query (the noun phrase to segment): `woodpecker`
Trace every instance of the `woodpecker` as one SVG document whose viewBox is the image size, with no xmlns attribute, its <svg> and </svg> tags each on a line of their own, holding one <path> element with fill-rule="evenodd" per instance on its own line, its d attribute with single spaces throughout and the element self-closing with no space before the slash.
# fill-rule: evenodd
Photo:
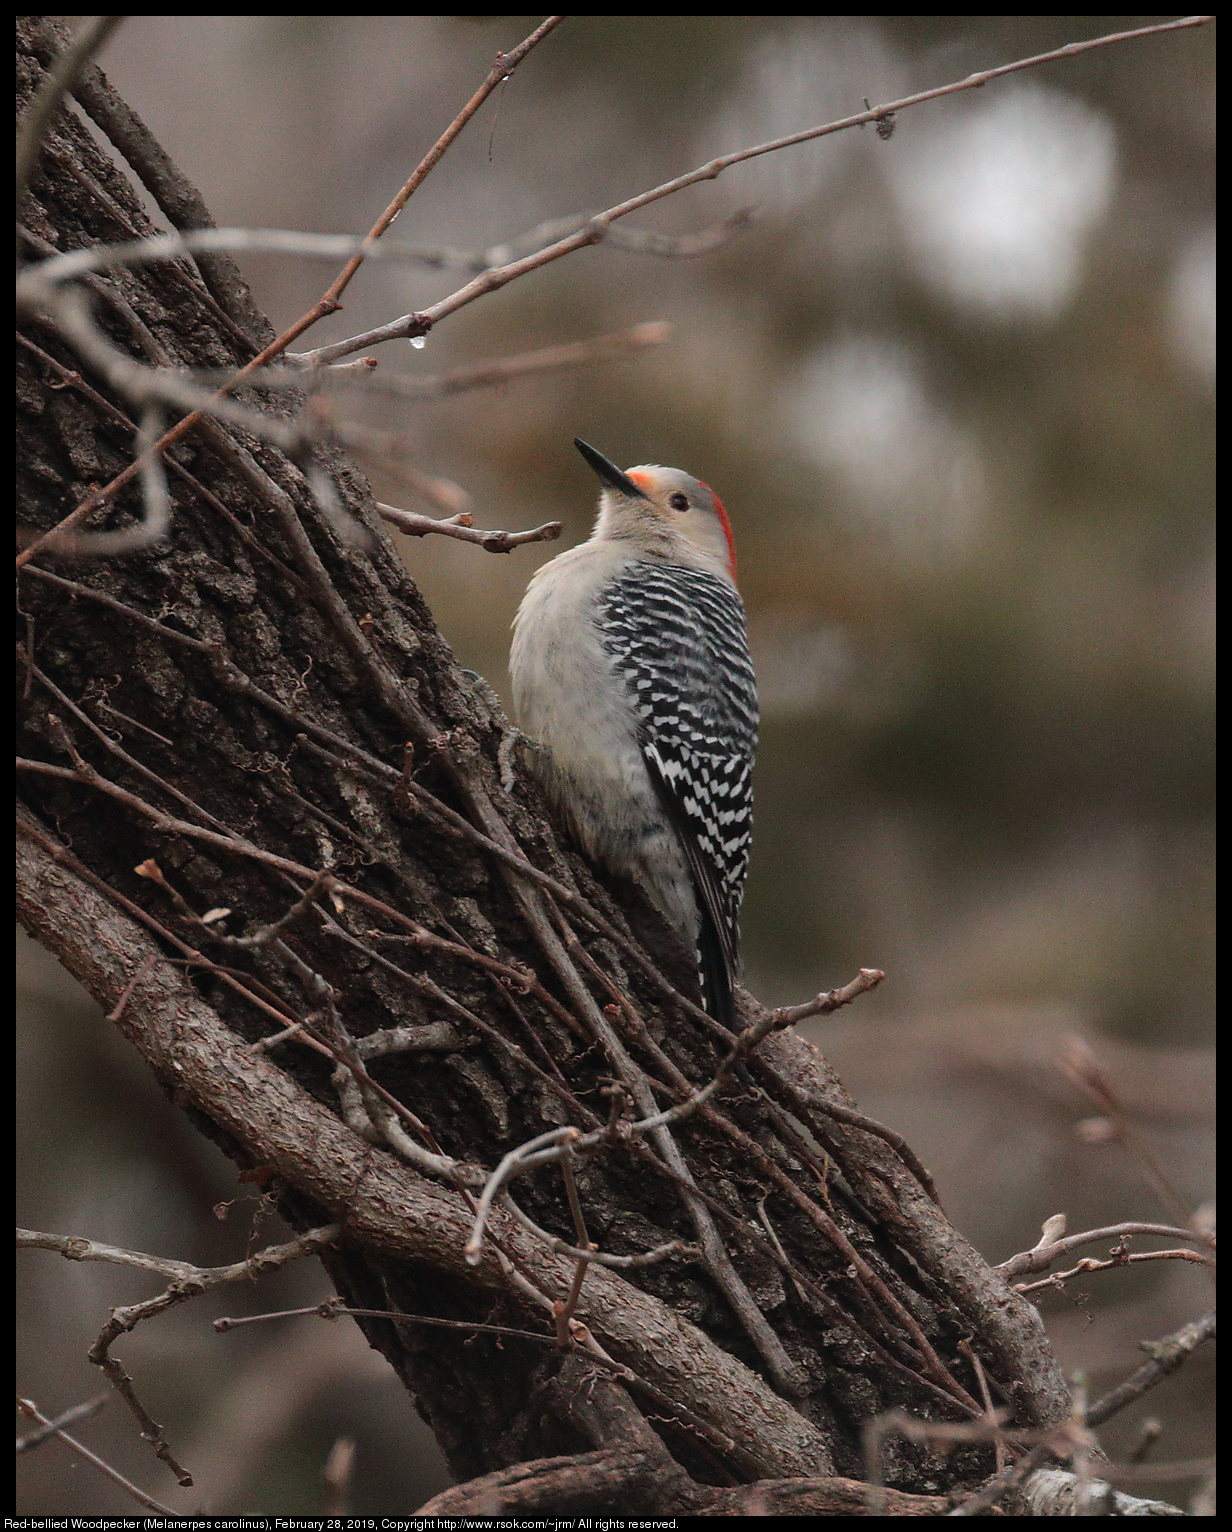
<svg viewBox="0 0 1232 1532">
<path fill-rule="evenodd" d="M 739 968 L 739 913 L 751 846 L 752 772 L 758 733 L 758 708 L 730 524 L 719 498 L 706 484 L 677 469 L 646 465 L 623 471 L 577 437 L 574 444 L 602 483 L 597 518 L 590 540 L 553 558 L 533 575 L 514 622 L 510 664 L 516 720 L 541 747 L 537 768 L 578 843 L 600 866 L 640 882 L 653 903 L 696 953 L 706 1009 L 727 1026 L 736 1022 L 732 985 Z"/>
</svg>

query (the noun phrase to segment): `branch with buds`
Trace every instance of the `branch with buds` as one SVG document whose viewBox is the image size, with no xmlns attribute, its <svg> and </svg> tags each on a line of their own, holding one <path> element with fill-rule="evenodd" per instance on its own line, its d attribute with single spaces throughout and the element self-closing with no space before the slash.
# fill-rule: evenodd
<svg viewBox="0 0 1232 1532">
<path fill-rule="evenodd" d="M 437 534 L 476 544 L 493 553 L 507 553 L 516 547 L 531 543 L 551 541 L 560 538 L 564 523 L 553 521 L 519 532 L 484 530 L 473 527 L 470 513 L 461 512 L 442 521 L 378 502 L 377 509 L 387 523 L 407 535 L 418 537 Z"/>
</svg>

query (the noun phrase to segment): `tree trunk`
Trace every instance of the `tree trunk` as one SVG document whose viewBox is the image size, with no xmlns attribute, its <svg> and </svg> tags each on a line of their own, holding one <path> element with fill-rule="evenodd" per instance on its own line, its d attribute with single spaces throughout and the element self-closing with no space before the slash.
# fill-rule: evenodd
<svg viewBox="0 0 1232 1532">
<path fill-rule="evenodd" d="M 554 824 L 490 693 L 462 673 L 380 523 L 363 477 L 319 441 L 289 457 L 236 424 L 205 418 L 167 454 L 173 518 L 167 538 L 119 558 L 39 553 L 19 576 L 19 911 L 24 924 L 116 1019 L 170 1096 L 242 1166 L 261 1174 L 293 1227 L 343 1226 L 324 1264 L 349 1305 L 535 1331 L 535 1340 L 369 1319 L 356 1321 L 401 1377 L 461 1480 L 492 1474 L 480 1503 L 562 1510 L 613 1503 L 652 1510 L 845 1508 L 865 1474 L 865 1424 L 893 1408 L 929 1421 L 967 1421 L 981 1409 L 976 1354 L 995 1400 L 1020 1427 L 1062 1420 L 1070 1401 L 1035 1310 L 1006 1287 L 948 1223 L 910 1157 L 867 1126 L 818 1053 L 790 1032 L 767 1037 L 690 1117 L 654 1131 L 628 1125 L 713 1079 L 735 1040 L 702 1014 L 690 958 L 635 888 L 605 886 Z M 27 322 L 18 346 L 18 523 L 42 533 L 132 462 L 137 422 L 131 402 L 76 354 L 52 322 Z M 270 336 L 228 261 L 183 259 L 109 271 L 83 287 L 111 344 L 147 364 L 214 369 L 245 363 Z M 68 110 L 56 115 L 23 209 L 24 258 L 154 234 L 134 187 Z M 612 1123 L 572 1164 L 588 1237 L 605 1257 L 676 1247 L 649 1265 L 589 1266 L 572 1314 L 566 1304 L 579 1264 L 496 1204 L 478 1265 L 464 1255 L 484 1177 L 515 1147 L 565 1124 L 585 1136 Z M 93 66 L 74 94 L 178 228 L 202 222 L 200 202 Z M 889 1434 L 876 1467 L 899 1512 L 927 1510 L 993 1471 L 992 1448 L 969 1442 L 945 1457 Z M 560 1162 L 530 1169 L 507 1188 L 533 1222 L 570 1248 L 580 1243 Z M 53 22 L 18 20 L 19 113 L 64 42 Z M 87 530 L 135 526 L 145 514 L 137 480 Z M 289 420 L 303 401 L 282 392 L 245 403 Z M 342 509 L 322 508 L 309 483 L 324 470 Z M 742 1486 L 792 1478 L 821 1486 L 760 1486 L 756 1506 Z M 269 1049 L 252 1046 L 298 1022 L 303 1030 Z M 414 1114 L 399 1119 L 368 1077 Z M 766 1014 L 742 993 L 746 1025 Z"/>
</svg>

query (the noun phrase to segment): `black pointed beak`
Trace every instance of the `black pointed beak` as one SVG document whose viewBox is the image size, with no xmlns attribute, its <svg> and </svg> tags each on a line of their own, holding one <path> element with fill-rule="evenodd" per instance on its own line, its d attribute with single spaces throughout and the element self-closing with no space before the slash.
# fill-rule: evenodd
<svg viewBox="0 0 1232 1532">
<path fill-rule="evenodd" d="M 648 498 L 643 490 L 626 474 L 590 445 L 579 438 L 574 438 L 574 444 L 580 453 L 604 484 L 631 498 Z"/>
</svg>

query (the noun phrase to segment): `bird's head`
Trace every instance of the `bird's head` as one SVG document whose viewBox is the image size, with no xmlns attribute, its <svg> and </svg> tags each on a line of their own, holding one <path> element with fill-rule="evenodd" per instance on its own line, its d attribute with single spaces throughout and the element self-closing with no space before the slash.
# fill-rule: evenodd
<svg viewBox="0 0 1232 1532">
<path fill-rule="evenodd" d="M 670 557 L 682 544 L 697 557 L 699 563 L 735 583 L 736 555 L 730 524 L 720 499 L 708 485 L 678 469 L 645 464 L 622 471 L 586 442 L 575 437 L 575 446 L 603 483 L 594 538 L 606 540 L 627 539 L 641 543 L 648 551 Z"/>
</svg>

